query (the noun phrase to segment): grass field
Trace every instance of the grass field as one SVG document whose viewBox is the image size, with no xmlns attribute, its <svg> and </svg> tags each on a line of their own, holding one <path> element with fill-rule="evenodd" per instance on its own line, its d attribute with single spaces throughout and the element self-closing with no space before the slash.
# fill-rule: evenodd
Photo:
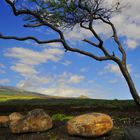
<svg viewBox="0 0 140 140">
<path fill-rule="evenodd" d="M 18 100 L 23 99 L 28 99 L 26 100 L 38 98 L 38 99 L 41 97 L 33 95 L 28 94 L 30 95 L 21 92 L 17 93 L 18 92 L 14 93 L 13 93 L 9 91 L 0 91 L 0 101 L 1 103 L 4 102 L 11 100 L 13 100 L 20 99 Z"/>
<path fill-rule="evenodd" d="M 27 96 L 21 97 L 23 96 L 17 97 L 19 96 L 13 97 L 9 97 L 9 96 L 7 97 L 3 97 L 1 98 L 0 96 L 0 105 L 40 105 L 55 106 L 59 105 L 60 106 L 89 106 L 98 107 L 115 108 L 121 108 L 133 106 L 135 105 L 133 101 L 131 100 L 106 100 L 90 99 L 74 99 L 76 98 L 70 99 L 45 99 L 33 97 L 32 96 L 26 97 Z"/>
<path fill-rule="evenodd" d="M 3 87 L 5 88 L 0 88 L 0 105 L 42 105 L 55 106 L 59 105 L 60 106 L 70 105 L 77 106 L 88 106 L 99 107 L 116 108 L 120 108 L 134 106 L 134 102 L 131 100 L 102 100 L 96 99 L 72 98 L 62 98 L 47 96 L 38 93 L 30 92 L 26 91 L 17 89 L 15 88 L 11 88 Z"/>
</svg>

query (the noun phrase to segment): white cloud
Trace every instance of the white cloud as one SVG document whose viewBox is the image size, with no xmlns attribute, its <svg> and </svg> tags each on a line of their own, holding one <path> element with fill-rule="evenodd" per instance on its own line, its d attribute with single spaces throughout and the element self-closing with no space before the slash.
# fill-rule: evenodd
<svg viewBox="0 0 140 140">
<path fill-rule="evenodd" d="M 8 79 L 0 79 L 0 85 L 4 85 L 10 82 L 10 80 Z"/>
<path fill-rule="evenodd" d="M 96 82 L 93 80 L 89 80 L 88 83 L 90 84 L 94 84 Z"/>
<path fill-rule="evenodd" d="M 18 63 L 13 66 L 11 66 L 11 69 L 21 74 L 21 75 L 26 77 L 27 76 L 34 75 L 32 74 L 37 74 L 38 73 L 33 66 L 30 65 L 30 66 L 26 64 L 22 63 L 24 64 L 20 63 Z"/>
<path fill-rule="evenodd" d="M 55 48 L 43 49 L 45 50 L 38 52 L 40 51 L 34 51 L 30 49 L 27 49 L 19 47 L 15 47 L 11 49 L 5 54 L 5 56 L 14 58 L 18 59 L 20 63 L 22 63 L 30 65 L 36 65 L 47 62 L 47 61 L 51 61 L 55 62 L 59 61 L 64 52 L 62 50 Z"/>
<path fill-rule="evenodd" d="M 108 64 L 108 65 L 104 67 L 105 74 L 106 72 L 110 72 L 115 74 L 120 75 L 121 73 L 119 66 L 116 64 Z M 127 65 L 128 71 L 131 72 L 132 71 L 132 67 L 129 63 L 129 65 Z"/>
<path fill-rule="evenodd" d="M 66 60 L 63 62 L 61 63 L 65 66 L 67 66 L 71 65 L 72 62 L 67 60 Z"/>
<path fill-rule="evenodd" d="M 118 66 L 119 65 L 113 64 L 108 64 L 104 69 L 105 71 L 109 71 L 109 72 L 117 74 L 121 74 L 121 72 Z"/>
<path fill-rule="evenodd" d="M 29 49 L 27 49 L 19 47 L 13 47 L 13 48 L 8 50 L 5 54 L 5 56 L 10 57 L 16 59 L 16 61 L 15 65 L 11 66 L 11 69 L 15 71 L 20 73 L 21 75 L 26 76 L 31 75 L 29 74 L 34 74 L 38 73 L 36 69 L 36 66 L 40 64 L 48 62 L 48 61 L 57 62 L 61 59 L 64 53 L 64 51 L 58 48 L 48 48 L 44 49 L 41 51 L 36 51 Z"/>
<path fill-rule="evenodd" d="M 79 83 L 84 80 L 85 77 L 84 76 L 72 75 L 69 80 L 70 83 Z"/>
<path fill-rule="evenodd" d="M 123 9 L 122 13 L 113 17 L 112 20 L 112 21 L 115 25 L 120 36 L 124 36 L 128 39 L 126 39 L 128 47 L 133 49 L 137 47 L 140 41 L 140 37 L 139 39 L 140 33 L 140 13 L 139 15 L 140 11 L 140 1 L 138 0 L 128 0 L 124 1 L 120 1 L 120 3 L 126 4 L 128 5 L 127 7 Z M 113 0 L 115 1 L 117 0 Z"/>
<path fill-rule="evenodd" d="M 140 79 L 140 74 L 136 73 L 135 72 L 134 77 Z"/>
<path fill-rule="evenodd" d="M 93 36 L 91 32 L 88 30 L 82 28 L 81 29 L 79 25 L 77 25 L 71 30 L 67 30 L 69 31 L 64 32 L 64 34 L 68 40 L 74 40 L 72 41 L 83 40 L 85 38 L 89 38 Z"/>
<path fill-rule="evenodd" d="M 112 79 L 108 80 L 108 83 L 113 84 L 115 84 L 120 80 L 116 78 L 114 79 Z"/>
<path fill-rule="evenodd" d="M 140 7 L 140 1 L 138 0 L 106 0 L 105 2 L 109 4 L 110 5 L 119 1 L 122 6 L 125 6 L 120 14 L 117 14 L 112 17 L 111 20 L 114 24 L 117 30 L 118 35 L 121 37 L 126 37 L 126 44 L 128 48 L 133 48 L 133 49 L 137 48 L 140 42 Z M 80 28 L 77 24 L 73 29 L 72 31 L 69 31 L 65 33 L 66 38 L 71 41 L 72 40 L 73 40 L 72 45 L 75 45 L 75 41 L 79 40 L 83 40 L 85 38 L 90 38 L 94 36 L 90 33 L 90 31 Z M 100 22 L 94 22 L 94 24 L 93 26 L 97 33 L 98 33 L 103 36 L 101 37 L 106 40 L 107 39 L 111 37 L 113 33 L 112 32 L 111 27 L 105 24 L 103 24 Z"/>
<path fill-rule="evenodd" d="M 51 77 L 47 76 L 41 76 L 33 75 L 29 77 L 28 76 L 25 80 L 21 80 L 17 85 L 18 87 L 29 90 L 33 88 L 33 89 L 37 87 L 39 88 L 39 87 L 49 83 L 51 83 L 52 79 Z"/>
<path fill-rule="evenodd" d="M 84 76 L 80 75 L 73 74 L 65 72 L 63 73 L 58 75 L 52 74 L 54 75 L 45 75 L 47 76 L 41 75 L 33 75 L 22 80 L 17 84 L 17 87 L 21 88 L 26 90 L 39 92 L 41 93 L 50 95 L 55 96 L 73 97 L 76 97 L 82 95 L 87 95 L 85 94 L 90 93 L 88 89 L 80 88 L 73 87 L 73 85 L 80 83 L 84 80 Z"/>
<path fill-rule="evenodd" d="M 89 88 L 79 87 L 75 87 L 68 85 L 64 84 L 66 85 L 60 85 L 45 87 L 36 87 L 28 90 L 38 92 L 44 94 L 53 96 L 68 97 L 78 97 L 82 95 L 96 99 L 106 99 L 104 98 L 108 99 L 113 98 L 107 93 L 109 93 L 109 89 L 104 89 L 100 87 L 98 87 L 95 85 Z"/>
<path fill-rule="evenodd" d="M 58 86 L 57 87 L 43 88 L 38 89 L 37 91 L 44 94 L 54 96 L 69 97 L 77 97 L 81 95 L 85 95 L 88 96 L 89 90 L 82 88 L 84 89 L 80 88 L 76 88 L 67 86 L 64 87 Z"/>
<path fill-rule="evenodd" d="M 138 46 L 138 42 L 136 40 L 128 39 L 127 39 L 125 43 L 126 44 L 128 48 L 133 49 L 134 49 Z"/>
<path fill-rule="evenodd" d="M 98 75 L 101 76 L 108 74 L 109 72 L 115 74 L 117 76 L 122 76 L 119 66 L 116 64 L 107 64 L 103 69 L 102 71 L 98 72 Z M 132 72 L 132 65 L 128 64 L 127 67 L 129 72 Z"/>
<path fill-rule="evenodd" d="M 43 76 L 38 74 L 34 75 L 36 74 L 33 75 L 29 74 L 31 75 L 27 77 L 23 80 L 19 82 L 17 86 L 21 88 L 29 89 L 31 88 L 35 88 L 36 86 L 40 87 L 38 86 L 43 86 L 45 84 L 50 84 L 52 86 L 60 85 L 62 86 L 72 84 L 77 84 L 83 81 L 85 77 L 81 75 L 71 74 L 72 73 L 63 72 L 62 74 L 58 75 L 52 74 L 54 75 L 48 75 L 44 76 L 43 74 Z"/>
<path fill-rule="evenodd" d="M 2 63 L 0 63 L 0 74 L 2 74 L 6 73 L 5 69 L 5 65 Z"/>
<path fill-rule="evenodd" d="M 86 72 L 90 69 L 88 68 L 81 68 L 80 71 L 82 72 Z"/>
</svg>

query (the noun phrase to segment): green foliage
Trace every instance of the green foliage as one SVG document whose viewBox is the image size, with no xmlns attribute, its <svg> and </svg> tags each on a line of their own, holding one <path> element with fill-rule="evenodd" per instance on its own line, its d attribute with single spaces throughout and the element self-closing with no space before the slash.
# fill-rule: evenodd
<svg viewBox="0 0 140 140">
<path fill-rule="evenodd" d="M 39 15 L 49 23 L 54 26 L 57 27 L 67 28 L 71 28 L 75 25 L 81 23 L 81 21 L 87 23 L 90 21 L 91 17 L 101 16 L 106 17 L 111 15 L 111 11 L 113 11 L 114 10 L 109 7 L 107 8 L 102 7 L 104 6 L 103 2 L 105 1 L 103 0 L 25 0 L 28 1 L 28 6 L 30 3 L 34 3 L 34 5 L 32 7 L 33 11 Z M 33 16 L 30 20 L 28 19 L 29 23 L 31 21 L 32 23 L 33 19 Z M 31 10 L 30 6 L 27 8 L 26 6 L 26 10 L 27 9 Z M 111 6 L 114 8 L 117 8 L 113 6 Z M 34 18 L 35 22 L 38 22 L 35 20 Z"/>
<path fill-rule="evenodd" d="M 69 120 L 73 118 L 73 116 L 68 116 L 64 114 L 55 114 L 52 116 L 52 120 L 54 121 L 58 120 L 56 121 L 65 121 Z"/>
<path fill-rule="evenodd" d="M 16 2 L 16 6 L 20 8 L 17 9 L 23 9 L 34 12 L 34 13 L 38 15 L 45 21 L 51 25 L 55 27 L 58 27 L 63 29 L 70 28 L 74 27 L 76 24 L 80 24 L 81 22 L 86 24 L 90 22 L 92 16 L 95 19 L 100 16 L 104 18 L 108 18 L 111 17 L 112 13 L 119 11 L 118 4 L 111 5 L 111 7 L 107 7 L 104 0 L 23 0 L 19 0 L 17 1 Z M 31 15 L 26 15 L 24 18 L 24 20 L 28 21 L 30 23 L 37 23 L 39 22 L 38 19 L 37 19 Z"/>
</svg>

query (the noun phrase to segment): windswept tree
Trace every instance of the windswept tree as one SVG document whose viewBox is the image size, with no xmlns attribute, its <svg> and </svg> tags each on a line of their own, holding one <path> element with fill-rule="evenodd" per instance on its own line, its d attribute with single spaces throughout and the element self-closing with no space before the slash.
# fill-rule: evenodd
<svg viewBox="0 0 140 140">
<path fill-rule="evenodd" d="M 22 26 L 29 28 L 34 28 L 43 26 L 47 27 L 46 29 L 50 28 L 58 34 L 59 38 L 54 39 L 50 40 L 40 40 L 32 36 L 23 37 L 11 36 L 7 36 L 0 34 L 0 39 L 13 39 L 21 41 L 29 40 L 33 40 L 39 44 L 45 44 L 57 42 L 57 43 L 61 43 L 66 51 L 76 52 L 89 57 L 92 59 L 99 61 L 109 61 L 107 60 L 113 61 L 119 66 L 120 70 L 126 81 L 130 90 L 131 94 L 134 99 L 135 103 L 140 106 L 140 98 L 135 87 L 135 85 L 131 77 L 127 67 L 126 53 L 118 36 L 117 31 L 114 25 L 111 21 L 111 18 L 116 14 L 120 13 L 123 7 L 119 1 L 111 5 L 107 5 L 106 0 L 23 0 L 4 0 L 11 8 L 15 16 L 23 16 L 27 23 Z M 78 48 L 80 47 L 75 48 L 69 45 L 67 41 L 63 31 L 72 29 L 75 25 L 79 25 L 81 29 L 82 28 L 91 32 L 94 38 L 90 39 L 86 39 L 82 40 L 90 46 L 92 46 L 96 48 L 102 52 L 102 56 L 99 56 L 93 52 L 83 50 Z M 110 39 L 114 41 L 116 45 L 111 46 L 112 48 L 116 47 L 118 51 L 119 51 L 121 55 L 117 56 L 115 52 L 110 50 L 106 47 L 104 41 L 99 33 L 96 32 L 95 23 L 99 21 L 110 27 L 112 31 L 112 34 Z"/>
</svg>

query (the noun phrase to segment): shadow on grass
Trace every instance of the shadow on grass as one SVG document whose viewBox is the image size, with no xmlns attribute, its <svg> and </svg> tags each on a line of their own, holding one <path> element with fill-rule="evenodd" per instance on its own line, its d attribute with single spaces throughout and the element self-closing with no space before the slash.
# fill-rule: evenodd
<svg viewBox="0 0 140 140">
<path fill-rule="evenodd" d="M 72 98 L 66 99 L 68 98 L 60 99 L 53 99 L 49 98 L 51 99 L 19 99 L 9 100 L 2 102 L 0 102 L 0 105 L 42 105 L 55 106 L 59 105 L 57 106 L 65 106 L 63 105 L 70 106 L 87 106 L 98 107 L 115 108 L 132 107 L 136 106 L 135 105 L 133 101 L 134 100 L 106 100 L 90 99 L 76 99 L 74 98 L 70 99 Z"/>
</svg>

